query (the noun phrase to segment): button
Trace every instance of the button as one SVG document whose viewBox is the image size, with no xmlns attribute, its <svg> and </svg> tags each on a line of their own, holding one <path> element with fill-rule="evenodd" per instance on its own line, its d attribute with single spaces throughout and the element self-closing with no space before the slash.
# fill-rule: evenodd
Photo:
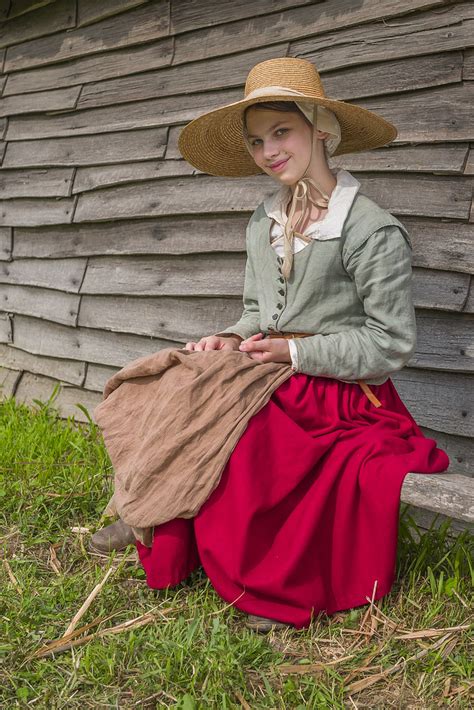
<svg viewBox="0 0 474 710">
<path fill-rule="evenodd" d="M 279 289 L 278 292 L 279 295 L 284 296 L 285 293 L 283 289 Z"/>
<path fill-rule="evenodd" d="M 278 318 L 278 314 L 273 314 L 272 317 L 273 320 L 276 320 Z"/>
<path fill-rule="evenodd" d="M 279 282 L 284 283 L 284 278 L 280 277 L 278 279 Z"/>
<path fill-rule="evenodd" d="M 276 305 L 278 309 L 280 309 L 284 306 L 280 303 L 277 303 Z"/>
</svg>

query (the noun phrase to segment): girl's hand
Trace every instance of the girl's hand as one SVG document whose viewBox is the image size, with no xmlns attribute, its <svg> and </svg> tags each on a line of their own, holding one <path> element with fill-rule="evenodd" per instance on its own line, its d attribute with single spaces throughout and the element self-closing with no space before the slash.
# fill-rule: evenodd
<svg viewBox="0 0 474 710">
<path fill-rule="evenodd" d="M 289 347 L 287 339 L 283 338 L 265 338 L 262 333 L 258 333 L 241 342 L 239 348 L 240 351 L 248 354 L 251 358 L 260 362 L 276 362 L 291 363 L 291 359 Z"/>
<path fill-rule="evenodd" d="M 185 348 L 186 350 L 197 351 L 220 350 L 230 350 L 239 351 L 239 345 L 242 340 L 239 336 L 235 335 L 235 336 L 226 337 L 214 336 L 207 336 L 203 337 L 197 342 L 190 342 L 186 343 Z"/>
</svg>

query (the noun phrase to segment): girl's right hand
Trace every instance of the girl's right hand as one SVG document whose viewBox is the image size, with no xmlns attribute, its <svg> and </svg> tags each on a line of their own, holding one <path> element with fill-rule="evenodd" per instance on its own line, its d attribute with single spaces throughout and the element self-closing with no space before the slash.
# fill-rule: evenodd
<svg viewBox="0 0 474 710">
<path fill-rule="evenodd" d="M 197 342 L 190 342 L 186 343 L 185 348 L 186 350 L 197 351 L 220 350 L 231 350 L 238 351 L 240 343 L 243 339 L 238 336 L 221 337 L 212 335 L 213 336 L 206 336 L 202 338 Z"/>
</svg>

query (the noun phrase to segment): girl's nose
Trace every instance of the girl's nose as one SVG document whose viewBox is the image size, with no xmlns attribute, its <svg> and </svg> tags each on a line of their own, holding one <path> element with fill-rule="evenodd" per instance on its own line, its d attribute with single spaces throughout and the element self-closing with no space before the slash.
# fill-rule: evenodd
<svg viewBox="0 0 474 710">
<path fill-rule="evenodd" d="M 275 157 L 279 154 L 279 147 L 274 142 L 270 141 L 264 144 L 263 150 L 263 154 L 266 160 Z"/>
</svg>

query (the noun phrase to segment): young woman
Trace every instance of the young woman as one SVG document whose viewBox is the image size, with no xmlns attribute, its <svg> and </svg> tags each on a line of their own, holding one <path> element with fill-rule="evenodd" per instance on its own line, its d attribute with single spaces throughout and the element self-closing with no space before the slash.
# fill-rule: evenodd
<svg viewBox="0 0 474 710">
<path fill-rule="evenodd" d="M 177 518 L 155 527 L 152 548 L 136 543 L 149 585 L 157 589 L 177 584 L 201 564 L 219 596 L 248 614 L 250 627 L 264 631 L 278 622 L 304 628 L 319 611 L 330 614 L 381 598 L 390 591 L 395 575 L 400 489 L 407 472 L 430 473 L 445 471 L 450 463 L 446 453 L 425 437 L 401 400 L 389 376 L 407 363 L 415 349 L 416 325 L 411 290 L 411 243 L 403 223 L 360 192 L 360 183 L 346 170 L 329 167 L 330 156 L 386 145 L 398 131 L 384 119 L 365 109 L 326 97 L 316 68 L 305 59 L 279 58 L 257 64 L 248 75 L 244 99 L 202 115 L 183 128 L 179 143 L 182 156 L 205 173 L 226 176 L 270 175 L 279 187 L 256 207 L 247 227 L 247 253 L 242 318 L 222 331 L 186 344 L 186 350 L 235 350 L 257 361 L 291 363 L 293 375 L 276 389 L 269 402 L 251 420 L 226 464 L 221 481 L 193 519 Z"/>
</svg>

